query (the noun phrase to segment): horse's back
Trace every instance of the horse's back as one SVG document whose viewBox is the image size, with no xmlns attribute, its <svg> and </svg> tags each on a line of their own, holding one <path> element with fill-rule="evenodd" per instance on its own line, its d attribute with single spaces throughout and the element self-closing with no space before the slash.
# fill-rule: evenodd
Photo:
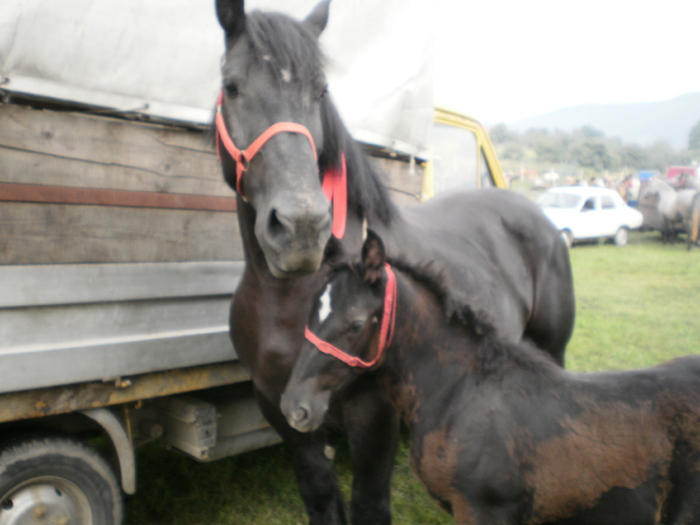
<svg viewBox="0 0 700 525">
<path fill-rule="evenodd" d="M 405 216 L 409 222 L 423 225 L 431 229 L 443 229 L 458 225 L 460 229 L 471 236 L 488 234 L 490 239 L 513 235 L 527 242 L 547 245 L 558 238 L 558 233 L 535 204 L 521 195 L 511 191 L 496 189 L 457 191 L 440 195 L 424 203 L 404 208 Z"/>
<path fill-rule="evenodd" d="M 624 405 L 637 406 L 644 403 L 658 408 L 661 418 L 670 417 L 683 413 L 694 419 L 698 434 L 698 452 L 700 452 L 700 355 L 687 355 L 647 368 L 616 372 L 605 372 L 589 374 L 572 374 L 568 390 L 584 394 L 595 393 L 603 404 L 619 402 Z"/>
<path fill-rule="evenodd" d="M 414 230 L 417 243 L 413 250 L 425 259 L 441 253 L 440 263 L 453 278 L 456 287 L 466 292 L 470 304 L 489 313 L 502 336 L 515 341 L 527 338 L 552 355 L 562 365 L 564 350 L 573 330 L 575 304 L 569 254 L 558 232 L 535 204 L 517 193 L 496 189 L 485 189 L 445 194 L 425 203 L 403 209 L 404 217 Z"/>
<path fill-rule="evenodd" d="M 679 391 L 683 391 L 695 396 L 698 413 L 700 416 L 700 355 L 687 355 L 670 360 L 657 366 L 651 370 L 657 370 L 666 380 L 666 384 Z"/>
</svg>

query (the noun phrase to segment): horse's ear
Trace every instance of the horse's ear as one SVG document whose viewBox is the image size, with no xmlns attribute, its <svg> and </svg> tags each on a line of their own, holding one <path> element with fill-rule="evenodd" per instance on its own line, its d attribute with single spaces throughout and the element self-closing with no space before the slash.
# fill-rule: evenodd
<svg viewBox="0 0 700 525">
<path fill-rule="evenodd" d="M 218 20 L 226 35 L 227 39 L 235 38 L 243 29 L 245 19 L 244 0 L 216 0 L 216 8 Z"/>
<path fill-rule="evenodd" d="M 331 267 L 336 266 L 341 264 L 345 255 L 341 242 L 334 236 L 331 236 L 325 248 L 324 253 L 324 261 L 330 265 Z"/>
<path fill-rule="evenodd" d="M 317 5 L 304 21 L 304 25 L 318 38 L 326 27 L 328 21 L 330 4 L 330 0 L 323 0 Z"/>
<path fill-rule="evenodd" d="M 384 245 L 380 238 L 373 230 L 367 229 L 367 237 L 362 248 L 362 258 L 364 278 L 367 283 L 374 284 L 384 275 L 384 268 L 386 261 L 386 255 Z"/>
</svg>

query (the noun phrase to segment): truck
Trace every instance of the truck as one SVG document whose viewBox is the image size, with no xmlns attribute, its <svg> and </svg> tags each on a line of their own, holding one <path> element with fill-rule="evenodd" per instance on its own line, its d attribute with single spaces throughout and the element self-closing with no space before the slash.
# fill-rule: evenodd
<svg viewBox="0 0 700 525">
<path fill-rule="evenodd" d="M 228 307 L 244 265 L 233 191 L 224 183 L 210 136 L 211 112 L 220 83 L 218 64 L 224 42 L 212 7 L 197 0 L 110 1 L 99 2 L 37 0 L 9 5 L 0 32 L 0 523 L 121 523 L 123 494 L 136 493 L 135 448 L 153 440 L 203 463 L 278 443 L 280 439 L 258 411 L 247 371 L 238 361 L 228 335 Z M 362 83 L 356 70 L 329 75 L 331 90 L 351 130 L 387 175 L 387 183 L 399 205 L 409 205 L 455 187 L 507 186 L 486 131 L 476 120 L 432 105 L 430 68 L 413 54 L 404 61 L 415 69 L 384 78 L 374 105 L 369 99 L 365 113 L 356 109 Z M 331 14 L 326 45 L 333 60 L 341 62 L 348 58 L 340 52 L 371 53 L 339 44 L 364 12 L 341 0 L 335 0 Z M 401 48 L 399 24 L 388 14 L 397 9 L 420 24 L 422 10 L 417 0 L 372 3 L 385 14 L 386 40 Z M 304 16 L 316 2 L 299 0 L 276 4 L 294 16 Z M 426 45 L 422 38 L 406 32 L 405 47 Z M 398 92 L 397 101 L 387 108 L 385 91 Z"/>
</svg>

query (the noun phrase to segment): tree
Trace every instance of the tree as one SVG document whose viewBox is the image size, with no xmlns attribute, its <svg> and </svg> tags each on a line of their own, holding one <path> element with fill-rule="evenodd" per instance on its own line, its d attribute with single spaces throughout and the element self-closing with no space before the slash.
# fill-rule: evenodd
<svg viewBox="0 0 700 525">
<path fill-rule="evenodd" d="M 691 130 L 689 135 L 688 144 L 689 144 L 688 149 L 693 150 L 700 150 L 700 121 L 698 121 L 695 126 Z"/>
<path fill-rule="evenodd" d="M 569 150 L 569 155 L 572 159 L 576 160 L 578 164 L 584 167 L 588 167 L 598 171 L 613 169 L 617 166 L 617 161 L 607 141 L 602 138 L 594 137 L 596 138 L 587 138 L 573 143 Z"/>
<path fill-rule="evenodd" d="M 630 144 L 626 145 L 623 145 L 621 151 L 621 166 L 638 170 L 647 169 L 652 165 L 651 157 L 647 150 L 635 144 Z"/>
<path fill-rule="evenodd" d="M 501 158 L 505 160 L 510 160 L 519 161 L 521 160 L 526 156 L 521 146 L 516 143 L 509 143 L 503 147 L 502 151 Z"/>
<path fill-rule="evenodd" d="M 673 149 L 667 141 L 663 140 L 655 141 L 655 142 L 646 148 L 647 153 L 649 154 L 652 168 L 662 172 L 664 172 L 668 166 L 673 164 L 676 157 Z"/>
<path fill-rule="evenodd" d="M 572 136 L 573 140 L 598 139 L 604 138 L 604 133 L 589 125 L 585 125 L 577 129 L 572 132 Z"/>
<path fill-rule="evenodd" d="M 511 131 L 504 123 L 500 123 L 493 126 L 489 131 L 490 137 L 494 144 L 503 144 L 509 142 L 517 141 L 519 138 L 517 132 Z"/>
</svg>

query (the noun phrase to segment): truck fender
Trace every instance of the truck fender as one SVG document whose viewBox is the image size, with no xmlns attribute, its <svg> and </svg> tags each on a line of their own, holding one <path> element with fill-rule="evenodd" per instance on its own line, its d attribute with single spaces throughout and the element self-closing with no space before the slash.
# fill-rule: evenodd
<svg viewBox="0 0 700 525">
<path fill-rule="evenodd" d="M 80 412 L 100 425 L 108 435 L 116 450 L 120 469 L 122 489 L 126 494 L 133 495 L 136 491 L 136 478 L 135 455 L 129 434 L 122 420 L 114 414 L 114 412 L 106 408 L 96 408 L 82 411 Z"/>
</svg>

